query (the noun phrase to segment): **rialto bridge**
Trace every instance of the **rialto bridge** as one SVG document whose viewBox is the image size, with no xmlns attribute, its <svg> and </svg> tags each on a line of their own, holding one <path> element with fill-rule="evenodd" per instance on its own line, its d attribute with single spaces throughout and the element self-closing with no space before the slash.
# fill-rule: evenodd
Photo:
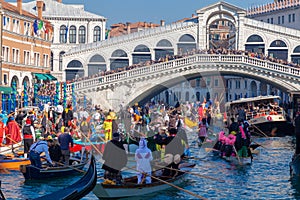
<svg viewBox="0 0 300 200">
<path fill-rule="evenodd" d="M 83 76 L 91 76 L 105 70 L 114 70 L 149 60 L 156 60 L 162 57 L 177 55 L 183 55 L 196 49 L 203 49 L 222 48 L 257 52 L 273 58 L 296 62 L 300 59 L 300 31 L 247 18 L 245 10 L 225 2 L 220 2 L 196 11 L 198 16 L 187 22 L 181 23 L 176 23 L 121 36 L 90 44 L 82 45 L 66 53 L 63 57 L 63 64 L 65 72 L 65 79 L 70 80 Z M 219 74 L 224 75 L 237 75 L 262 80 L 285 91 L 300 91 L 299 76 L 299 69 L 243 55 L 219 55 L 197 54 L 178 59 L 152 65 L 94 78 L 90 78 L 80 81 L 75 81 L 75 92 L 84 94 L 93 99 L 93 103 L 97 103 L 117 109 L 120 104 L 126 105 L 135 101 L 139 101 L 174 85 L 184 80 L 202 76 Z"/>
</svg>

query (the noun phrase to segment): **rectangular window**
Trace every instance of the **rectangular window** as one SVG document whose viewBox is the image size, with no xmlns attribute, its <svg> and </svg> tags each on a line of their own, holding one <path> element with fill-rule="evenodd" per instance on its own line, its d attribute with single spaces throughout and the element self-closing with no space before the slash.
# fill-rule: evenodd
<svg viewBox="0 0 300 200">
<path fill-rule="evenodd" d="M 26 65 L 30 65 L 30 52 L 28 51 L 24 51 L 24 64 Z"/>
<path fill-rule="evenodd" d="M 12 48 L 14 49 L 12 49 L 13 58 L 11 59 L 13 59 L 13 63 L 19 63 L 19 55 L 20 57 L 19 53 L 19 49 Z"/>
<path fill-rule="evenodd" d="M 270 19 L 268 17 L 267 22 L 268 23 L 270 23 Z"/>
<path fill-rule="evenodd" d="M 39 66 L 40 64 L 40 54 L 38 53 L 34 53 L 34 66 Z"/>
<path fill-rule="evenodd" d="M 271 24 L 275 23 L 273 22 L 273 18 L 271 18 Z"/>
<path fill-rule="evenodd" d="M 210 86 L 211 80 L 210 78 L 207 78 L 206 82 L 206 86 Z"/>
<path fill-rule="evenodd" d="M 240 81 L 238 79 L 236 82 L 236 89 L 240 89 Z"/>
<path fill-rule="evenodd" d="M 278 18 L 278 24 L 280 24 L 280 20 L 281 20 L 279 15 Z"/>
<path fill-rule="evenodd" d="M 48 66 L 48 56 L 49 55 L 45 54 L 43 56 L 44 65 L 43 65 L 46 69 Z"/>
<path fill-rule="evenodd" d="M 9 56 L 10 58 L 9 51 L 9 47 L 6 47 L 4 59 L 4 61 L 9 62 L 10 61 Z"/>
<path fill-rule="evenodd" d="M 217 88 L 218 84 L 218 79 L 216 79 L 215 81 L 215 85 Z"/>
<path fill-rule="evenodd" d="M 295 22 L 295 13 L 293 13 L 292 16 L 292 22 Z"/>
<path fill-rule="evenodd" d="M 284 16 L 282 16 L 282 24 L 284 24 Z"/>
<path fill-rule="evenodd" d="M 245 85 L 245 89 L 247 89 L 247 80 L 245 80 L 244 85 Z"/>
<path fill-rule="evenodd" d="M 9 75 L 5 74 L 4 73 L 3 78 L 4 85 L 7 85 L 8 83 L 8 76 Z"/>
<path fill-rule="evenodd" d="M 288 17 L 288 22 L 291 23 L 291 14 L 289 14 Z"/>
</svg>

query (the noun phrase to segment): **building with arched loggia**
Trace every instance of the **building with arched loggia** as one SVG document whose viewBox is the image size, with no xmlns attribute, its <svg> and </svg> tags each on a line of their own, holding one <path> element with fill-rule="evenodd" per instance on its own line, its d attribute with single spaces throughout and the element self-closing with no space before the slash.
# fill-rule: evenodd
<svg viewBox="0 0 300 200">
<path fill-rule="evenodd" d="M 43 17 L 54 25 L 54 30 L 53 32 L 54 36 L 51 47 L 51 57 L 50 61 L 51 70 L 51 74 L 59 80 L 73 79 L 76 75 L 81 76 L 84 74 L 80 65 L 76 60 L 70 63 L 70 68 L 66 71 L 63 65 L 63 55 L 71 49 L 77 46 L 88 44 L 96 44 L 105 39 L 106 18 L 86 11 L 84 9 L 84 5 L 66 4 L 62 3 L 62 0 L 39 0 L 43 2 Z M 32 1 L 27 3 L 23 3 L 23 9 L 31 13 L 36 14 L 36 1 Z M 98 64 L 98 60 L 91 60 L 94 61 Z M 94 64 L 92 68 L 96 68 Z"/>
</svg>

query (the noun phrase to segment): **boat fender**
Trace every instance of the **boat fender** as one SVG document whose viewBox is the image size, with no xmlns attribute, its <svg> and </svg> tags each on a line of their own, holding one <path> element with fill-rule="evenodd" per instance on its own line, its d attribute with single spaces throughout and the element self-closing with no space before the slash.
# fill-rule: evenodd
<svg viewBox="0 0 300 200">
<path fill-rule="evenodd" d="M 272 120 L 272 117 L 271 116 L 267 116 L 267 120 L 270 121 Z"/>
<path fill-rule="evenodd" d="M 80 163 L 78 161 L 74 161 L 73 160 L 72 165 L 78 165 Z"/>
<path fill-rule="evenodd" d="M 177 153 L 174 157 L 174 163 L 176 164 L 180 163 L 181 159 L 181 156 L 178 154 Z"/>
<path fill-rule="evenodd" d="M 26 172 L 26 165 L 20 165 L 20 170 L 24 175 Z"/>
<path fill-rule="evenodd" d="M 172 163 L 173 161 L 173 155 L 171 154 L 166 154 L 164 158 L 164 162 L 168 164 L 168 165 Z"/>
</svg>

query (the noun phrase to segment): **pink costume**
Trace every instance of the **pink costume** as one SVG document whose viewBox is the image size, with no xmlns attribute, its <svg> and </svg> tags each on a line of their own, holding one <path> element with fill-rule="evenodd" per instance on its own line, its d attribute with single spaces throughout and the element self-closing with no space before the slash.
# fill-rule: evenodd
<svg viewBox="0 0 300 200">
<path fill-rule="evenodd" d="M 239 126 L 239 129 L 241 133 L 243 139 L 247 139 L 246 136 L 246 135 L 242 126 Z"/>
<path fill-rule="evenodd" d="M 225 141 L 225 144 L 228 145 L 232 145 L 233 146 L 236 140 L 236 136 L 232 134 L 229 134 Z"/>
<path fill-rule="evenodd" d="M 227 137 L 225 136 L 225 132 L 223 131 L 222 130 L 219 134 L 219 135 L 218 142 L 219 140 L 222 144 L 226 144 L 225 143 Z"/>
</svg>

